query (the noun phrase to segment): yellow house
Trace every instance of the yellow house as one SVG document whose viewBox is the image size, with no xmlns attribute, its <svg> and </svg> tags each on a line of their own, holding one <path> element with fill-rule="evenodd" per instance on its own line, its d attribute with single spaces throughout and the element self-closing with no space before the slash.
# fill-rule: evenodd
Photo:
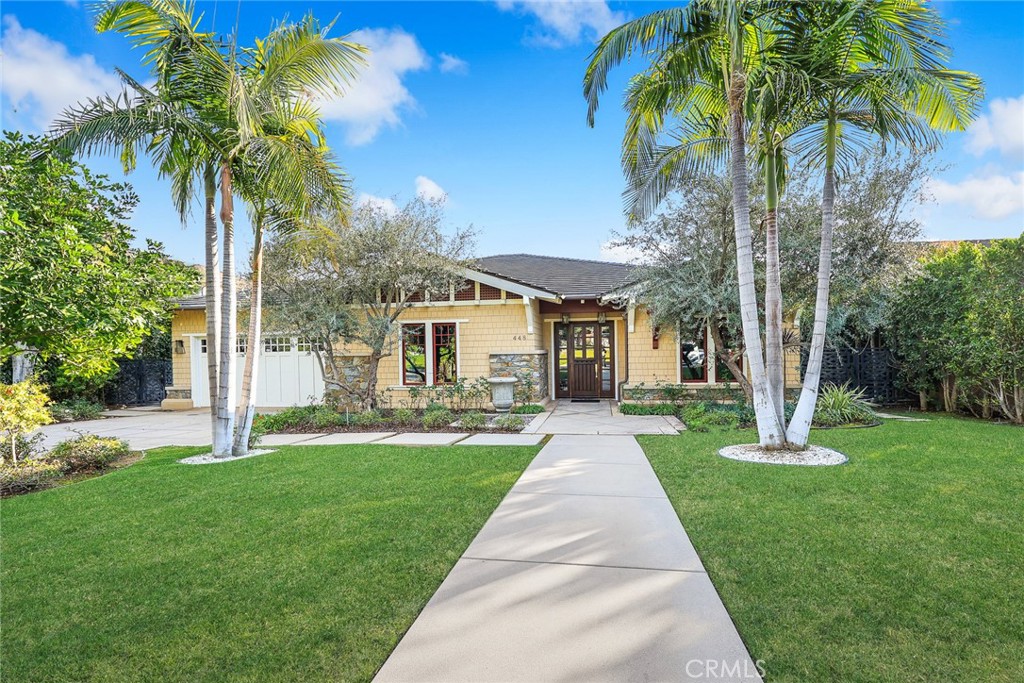
<svg viewBox="0 0 1024 683">
<path fill-rule="evenodd" d="M 625 264 L 523 254 L 484 257 L 464 273 L 468 286 L 450 291 L 446 298 L 416 301 L 398 318 L 402 328 L 391 355 L 380 361 L 378 388 L 400 402 L 413 388 L 493 376 L 529 376 L 534 387 L 534 400 L 567 399 L 622 399 L 637 385 L 680 384 L 696 389 L 737 386 L 723 363 L 715 363 L 715 350 L 710 337 L 680 339 L 678 333 L 659 335 L 643 305 L 613 306 L 605 297 L 628 282 L 632 267 Z M 286 333 L 270 332 L 262 339 L 256 403 L 262 407 L 301 405 L 321 400 L 324 388 L 320 367 L 308 341 Z M 166 409 L 186 409 L 208 405 L 204 297 L 182 299 L 172 321 L 174 385 L 167 388 Z M 787 357 L 787 386 L 798 385 L 800 359 Z M 248 341 L 242 336 L 238 344 L 239 360 L 247 350 Z"/>
</svg>

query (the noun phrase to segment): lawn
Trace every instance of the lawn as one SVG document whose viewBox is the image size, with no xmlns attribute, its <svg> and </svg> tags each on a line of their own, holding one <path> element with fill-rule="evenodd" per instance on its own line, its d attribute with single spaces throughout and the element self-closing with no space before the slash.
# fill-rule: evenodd
<svg viewBox="0 0 1024 683">
<path fill-rule="evenodd" d="M 715 455 L 722 445 L 754 441 L 752 431 L 686 433 L 676 437 L 639 438 L 753 657 L 765 661 L 768 682 L 879 681 L 1019 681 L 1024 679 L 1024 459 L 1024 429 L 941 416 L 927 423 L 886 423 L 879 428 L 813 431 L 812 441 L 846 452 L 851 462 L 840 467 L 807 468 L 734 462 Z"/>
<path fill-rule="evenodd" d="M 538 448 L 407 448 L 372 445 L 280 448 L 275 454 L 223 464 L 187 467 L 175 460 L 202 451 L 199 447 L 158 449 L 130 468 L 61 488 L 2 501 L 2 675 L 6 681 L 369 681 Z"/>
</svg>

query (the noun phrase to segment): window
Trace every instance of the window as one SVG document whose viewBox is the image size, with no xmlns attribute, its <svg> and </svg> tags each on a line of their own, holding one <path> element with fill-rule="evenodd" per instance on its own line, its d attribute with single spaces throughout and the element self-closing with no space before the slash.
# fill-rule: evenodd
<svg viewBox="0 0 1024 683">
<path fill-rule="evenodd" d="M 263 349 L 265 353 L 284 353 L 292 351 L 292 341 L 290 337 L 278 336 L 264 338 L 264 347 Z"/>
<path fill-rule="evenodd" d="M 408 386 L 435 384 L 448 384 L 457 382 L 458 365 L 457 360 L 457 323 L 416 323 L 402 325 L 402 384 Z"/>
<path fill-rule="evenodd" d="M 314 350 L 322 351 L 324 348 L 323 344 L 319 342 L 314 342 L 308 338 L 299 338 L 297 341 L 297 351 L 301 353 L 310 353 Z"/>
<path fill-rule="evenodd" d="M 247 335 L 239 335 L 236 339 L 236 353 L 241 354 L 247 353 Z"/>
<path fill-rule="evenodd" d="M 703 330 L 698 333 L 680 334 L 680 382 L 706 383 L 708 379 L 707 346 L 707 331 Z"/>
<path fill-rule="evenodd" d="M 207 339 L 205 338 L 201 338 L 200 341 L 200 353 L 202 354 L 206 354 L 207 352 Z"/>
<path fill-rule="evenodd" d="M 716 382 L 724 383 L 737 381 L 735 377 L 726 364 L 724 358 L 727 354 L 728 356 L 735 352 L 731 349 L 726 349 L 719 351 L 716 355 Z M 742 372 L 743 367 L 743 360 L 742 355 L 736 358 L 736 363 Z"/>
<path fill-rule="evenodd" d="M 452 323 L 433 324 L 433 338 L 434 384 L 454 384 L 457 380 L 456 345 L 456 325 Z"/>
</svg>

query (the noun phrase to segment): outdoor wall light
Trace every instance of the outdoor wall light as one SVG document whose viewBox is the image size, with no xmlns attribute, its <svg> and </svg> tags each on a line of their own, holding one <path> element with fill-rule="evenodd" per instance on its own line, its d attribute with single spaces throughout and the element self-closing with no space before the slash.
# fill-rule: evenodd
<svg viewBox="0 0 1024 683">
<path fill-rule="evenodd" d="M 174 341 L 174 354 L 184 354 L 185 352 L 184 340 L 179 339 Z"/>
<path fill-rule="evenodd" d="M 606 322 L 606 313 L 604 312 L 599 312 L 598 315 L 598 323 L 603 324 Z"/>
<path fill-rule="evenodd" d="M 563 324 L 568 324 L 570 320 L 570 314 L 566 313 L 562 313 L 561 320 Z"/>
</svg>

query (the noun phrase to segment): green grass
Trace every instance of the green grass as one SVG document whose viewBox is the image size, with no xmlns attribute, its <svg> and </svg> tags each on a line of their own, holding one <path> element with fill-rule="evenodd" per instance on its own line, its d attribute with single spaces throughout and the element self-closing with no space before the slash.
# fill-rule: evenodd
<svg viewBox="0 0 1024 683">
<path fill-rule="evenodd" d="M 1021 616 L 1024 578 L 1024 429 L 942 416 L 926 423 L 887 422 L 879 428 L 813 431 L 811 441 L 843 451 L 851 461 L 840 467 L 814 468 L 742 463 L 717 457 L 718 447 L 755 440 L 752 431 L 716 431 L 672 437 L 641 437 L 642 444 L 754 659 L 764 659 L 768 682 L 950 681 L 991 682 L 1024 680 L 1024 621 Z"/>
<path fill-rule="evenodd" d="M 2 672 L 4 681 L 369 681 L 537 449 L 533 448 L 408 448 L 368 446 L 282 448 L 275 454 L 223 464 L 191 467 L 174 462 L 203 448 L 158 449 L 130 468 L 58 489 L 2 501 Z"/>
</svg>

